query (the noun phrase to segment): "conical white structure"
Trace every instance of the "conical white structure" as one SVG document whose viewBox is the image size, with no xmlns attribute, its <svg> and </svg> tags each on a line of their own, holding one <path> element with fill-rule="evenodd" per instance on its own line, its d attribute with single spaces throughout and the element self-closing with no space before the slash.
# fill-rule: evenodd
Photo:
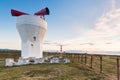
<svg viewBox="0 0 120 80">
<path fill-rule="evenodd" d="M 22 44 L 22 50 L 21 57 L 24 58 L 31 58 L 29 57 L 41 58 L 43 57 L 42 50 L 42 43 L 47 27 L 47 22 L 42 18 L 39 17 L 41 16 L 31 15 L 22 15 L 17 17 L 17 21 L 16 26 L 21 38 Z"/>
</svg>

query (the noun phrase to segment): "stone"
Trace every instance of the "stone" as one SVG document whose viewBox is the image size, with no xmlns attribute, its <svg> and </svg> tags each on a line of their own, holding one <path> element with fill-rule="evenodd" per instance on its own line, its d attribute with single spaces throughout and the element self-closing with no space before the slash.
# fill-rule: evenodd
<svg viewBox="0 0 120 80">
<path fill-rule="evenodd" d="M 14 64 L 15 63 L 13 58 L 6 58 L 5 61 L 5 66 L 13 66 Z"/>
<path fill-rule="evenodd" d="M 70 63 L 70 60 L 67 58 L 65 58 L 64 61 L 64 63 Z"/>
<path fill-rule="evenodd" d="M 60 59 L 59 61 L 59 58 L 55 57 L 51 59 L 50 62 L 51 63 L 59 63 Z"/>
</svg>

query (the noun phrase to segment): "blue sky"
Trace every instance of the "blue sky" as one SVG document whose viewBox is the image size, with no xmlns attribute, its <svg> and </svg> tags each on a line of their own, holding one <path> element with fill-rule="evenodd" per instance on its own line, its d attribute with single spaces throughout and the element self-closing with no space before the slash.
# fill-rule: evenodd
<svg viewBox="0 0 120 80">
<path fill-rule="evenodd" d="M 33 14 L 38 11 L 47 6 L 50 10 L 50 15 L 45 17 L 48 24 L 48 30 L 47 30 L 44 43 L 48 43 L 43 45 L 45 50 L 50 49 L 58 49 L 58 47 L 54 45 L 60 44 L 65 45 L 64 48 L 66 50 L 72 49 L 77 50 L 98 50 L 109 51 L 107 50 L 116 51 L 120 51 L 118 47 L 120 47 L 120 41 L 119 43 L 120 37 L 119 38 L 120 24 L 119 25 L 120 18 L 120 13 L 119 15 L 120 9 L 120 0 L 16 0 L 11 0 L 6 2 L 5 0 L 1 0 L 0 7 L 0 28 L 1 26 L 0 33 L 0 48 L 20 49 L 21 47 L 21 43 L 19 35 L 16 29 L 16 17 L 12 17 L 10 11 L 11 9 L 15 9 L 21 11 L 31 14 Z"/>
</svg>

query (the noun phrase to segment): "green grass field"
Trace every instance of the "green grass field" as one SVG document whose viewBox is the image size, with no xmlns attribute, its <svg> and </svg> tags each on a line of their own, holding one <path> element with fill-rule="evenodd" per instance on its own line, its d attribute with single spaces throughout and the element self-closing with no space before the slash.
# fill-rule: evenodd
<svg viewBox="0 0 120 80">
<path fill-rule="evenodd" d="M 58 64 L 40 64 L 28 65 L 22 66 L 6 67 L 4 66 L 4 62 L 5 58 L 9 57 L 17 59 L 20 55 L 20 53 L 0 53 L 0 80 L 116 80 L 116 63 L 115 59 L 108 56 L 103 57 L 103 65 L 104 65 L 103 69 L 103 73 L 100 73 L 99 70 L 99 59 L 96 55 L 94 58 L 93 64 L 93 68 L 92 70 L 89 66 L 90 61 L 90 57 L 88 57 L 86 65 L 83 63 L 82 65 L 80 60 L 78 61 L 77 57 L 72 58 L 68 57 L 71 59 L 71 63 L 69 64 L 62 64 L 64 63 Z M 46 56 L 49 54 L 44 53 L 44 56 Z M 57 55 L 55 54 L 54 54 L 55 56 Z"/>
</svg>

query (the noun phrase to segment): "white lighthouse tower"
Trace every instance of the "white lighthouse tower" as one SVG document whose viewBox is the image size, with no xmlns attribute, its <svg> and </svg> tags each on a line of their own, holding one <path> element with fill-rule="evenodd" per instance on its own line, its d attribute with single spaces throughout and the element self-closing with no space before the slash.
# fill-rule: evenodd
<svg viewBox="0 0 120 80">
<path fill-rule="evenodd" d="M 32 57 L 37 58 L 41 58 L 43 57 L 42 44 L 45 33 L 47 29 L 47 22 L 46 22 L 44 17 L 45 15 L 49 15 L 49 10 L 46 6 L 46 8 L 41 10 L 42 11 L 37 12 L 33 15 L 30 15 L 26 13 L 15 10 L 12 9 L 11 12 L 12 16 L 17 16 L 17 21 L 16 26 L 19 33 L 20 34 L 22 49 L 21 57 L 24 58 L 30 58 Z"/>
<path fill-rule="evenodd" d="M 43 19 L 38 16 L 34 15 L 21 15 L 23 16 L 19 16 L 17 19 L 17 23 L 16 26 L 21 38 L 22 42 L 22 50 L 21 57 L 24 58 L 34 57 L 37 58 L 41 58 L 43 57 L 42 52 L 42 43 L 47 27 L 47 22 Z"/>
</svg>

